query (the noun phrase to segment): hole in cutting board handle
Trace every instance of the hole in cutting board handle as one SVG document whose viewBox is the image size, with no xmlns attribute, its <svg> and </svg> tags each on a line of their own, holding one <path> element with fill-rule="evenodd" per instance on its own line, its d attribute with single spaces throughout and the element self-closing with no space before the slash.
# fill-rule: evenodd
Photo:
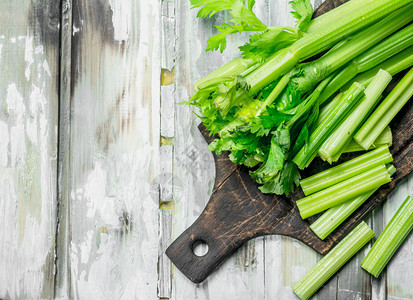
<svg viewBox="0 0 413 300">
<path fill-rule="evenodd" d="M 199 257 L 203 257 L 204 256 L 208 253 L 209 249 L 209 247 L 207 243 L 205 241 L 201 240 L 197 240 L 193 242 L 192 246 L 192 250 L 195 255 Z"/>
</svg>

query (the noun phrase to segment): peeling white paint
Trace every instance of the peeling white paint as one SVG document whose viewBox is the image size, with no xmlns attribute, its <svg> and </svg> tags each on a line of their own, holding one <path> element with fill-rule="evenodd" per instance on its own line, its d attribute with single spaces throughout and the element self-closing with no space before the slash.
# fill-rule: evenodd
<svg viewBox="0 0 413 300">
<path fill-rule="evenodd" d="M 43 67 L 43 68 L 47 75 L 48 73 L 49 77 L 51 77 L 51 73 L 49 65 L 47 61 L 45 59 L 42 65 Z"/>
<path fill-rule="evenodd" d="M 80 31 L 80 28 L 79 28 L 74 25 L 73 26 L 72 34 L 74 37 L 76 33 Z"/>
<path fill-rule="evenodd" d="M 36 55 L 41 54 L 45 53 L 44 52 L 43 49 L 43 45 L 39 45 L 35 47 L 34 52 Z"/>
<path fill-rule="evenodd" d="M 96 160 L 94 169 L 89 173 L 86 184 L 85 183 L 83 194 L 87 201 L 87 212 L 86 216 L 89 218 L 97 218 L 100 222 L 109 226 L 119 226 L 119 218 L 117 212 L 115 198 L 106 196 L 106 191 L 104 187 L 107 185 L 107 175 L 106 171 L 102 166 L 102 164 Z"/>
<path fill-rule="evenodd" d="M 26 40 L 25 49 L 25 58 L 26 64 L 25 75 L 27 82 L 30 78 L 31 65 L 33 64 L 34 60 L 33 55 L 34 51 L 33 46 L 33 37 L 27 36 Z"/>
<path fill-rule="evenodd" d="M 4 122 L 0 120 L 0 167 L 7 167 L 8 159 L 8 152 L 9 138 L 8 125 Z"/>
<path fill-rule="evenodd" d="M 57 135 L 53 130 L 57 122 L 57 109 L 54 105 L 50 111 L 48 104 L 57 94 L 57 76 L 54 71 L 58 65 L 59 45 L 59 32 L 54 34 L 52 43 L 48 43 L 46 52 L 42 45 L 41 32 L 47 29 L 48 23 L 34 25 L 29 19 L 35 18 L 32 1 L 18 3 L 12 0 L 7 0 L 0 3 L 13 8 L 4 10 L 0 19 L 0 26 L 3 30 L 0 40 L 0 55 L 2 68 L 0 94 L 1 103 L 0 122 L 0 298 L 21 299 L 47 299 L 52 297 L 53 291 L 54 252 L 56 223 L 56 170 L 56 162 L 51 155 L 56 155 Z M 37 76 L 37 66 L 40 62 L 41 78 Z M 45 60 L 50 63 L 50 68 L 42 64 Z M 51 79 L 46 75 L 52 73 Z"/>
<path fill-rule="evenodd" d="M 110 5 L 112 10 L 112 20 L 114 31 L 114 39 L 119 42 L 128 40 L 131 26 L 131 7 L 130 1 L 109 0 Z"/>
<path fill-rule="evenodd" d="M 9 115 L 18 116 L 16 117 L 23 118 L 24 116 L 25 110 L 25 106 L 23 100 L 23 98 L 19 91 L 18 91 L 15 83 L 8 84 L 6 100 L 7 110 L 7 111 Z"/>
<path fill-rule="evenodd" d="M 44 106 L 46 105 L 47 101 L 44 94 L 43 90 L 36 86 L 37 85 L 32 84 L 32 91 L 30 95 L 29 107 L 30 117 L 26 119 L 26 134 L 33 145 L 37 145 L 38 139 L 38 132 L 39 126 L 41 129 L 42 137 L 47 136 L 47 120 L 45 116 Z M 47 140 L 43 144 L 47 147 Z"/>
<path fill-rule="evenodd" d="M 94 233 L 94 231 L 90 230 L 86 233 L 86 234 L 83 242 L 81 243 L 80 248 L 81 262 L 82 264 L 86 264 L 88 263 L 91 250 L 92 246 L 92 241 Z"/>
</svg>

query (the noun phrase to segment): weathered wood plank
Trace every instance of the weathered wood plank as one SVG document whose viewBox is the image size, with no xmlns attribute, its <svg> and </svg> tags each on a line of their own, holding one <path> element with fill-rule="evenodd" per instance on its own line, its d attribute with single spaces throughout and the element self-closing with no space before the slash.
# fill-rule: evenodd
<svg viewBox="0 0 413 300">
<path fill-rule="evenodd" d="M 410 234 L 394 255 L 385 270 L 384 276 L 387 276 L 386 281 L 387 299 L 395 300 L 406 299 L 413 299 L 413 289 L 412 285 L 413 275 L 413 234 Z M 384 225 L 387 225 L 397 210 L 401 205 L 407 196 L 413 194 L 413 177 L 411 174 L 407 179 L 402 182 L 399 186 L 388 198 L 383 207 L 383 221 Z"/>
<path fill-rule="evenodd" d="M 206 143 L 197 127 L 199 121 L 187 106 L 177 105 L 175 113 L 175 126 L 174 177 L 185 183 L 182 190 L 174 192 L 175 208 L 173 218 L 173 236 L 176 237 L 192 223 L 205 206 L 211 194 L 214 181 L 214 164 L 212 154 L 208 152 Z M 204 53 L 207 40 L 215 31 L 212 25 L 214 21 L 221 21 L 228 16 L 219 13 L 214 20 L 207 20 L 195 19 L 196 11 L 190 11 L 190 1 L 175 1 L 176 39 L 175 86 L 175 102 L 187 101 L 193 92 L 192 87 L 193 83 L 227 61 L 240 55 L 235 42 L 248 40 L 248 35 L 230 37 L 229 47 L 221 54 L 217 52 Z M 263 243 L 261 238 L 243 245 L 239 250 L 202 284 L 195 285 L 176 269 L 173 267 L 173 299 L 223 299 L 227 298 L 248 299 L 262 299 L 264 295 L 264 280 Z M 266 13 L 266 1 L 258 1 L 256 5 L 265 7 L 258 11 Z"/>
<path fill-rule="evenodd" d="M 321 257 L 310 248 L 296 240 L 287 237 L 275 236 L 268 236 L 265 240 L 265 270 L 266 292 L 265 290 L 266 299 L 274 299 L 280 296 L 284 299 L 296 299 L 294 292 L 290 289 L 292 285 L 304 276 Z M 289 12 L 291 10 L 288 1 L 269 0 L 269 18 L 271 26 L 283 26 L 287 25 L 294 26 L 294 20 L 292 16 Z M 335 276 L 325 284 L 323 288 L 317 293 L 316 299 L 335 299 L 337 292 L 337 277 Z M 311 1 L 312 4 L 315 9 L 324 1 Z"/>
<path fill-rule="evenodd" d="M 59 43 L 59 2 L 49 3 L 42 1 L 20 1 L 6 0 L 1 2 L 0 23 L 0 106 L 0 256 L 0 298 L 15 299 L 48 299 L 53 297 L 54 285 L 54 264 L 56 217 L 56 177 L 58 97 Z"/>
<path fill-rule="evenodd" d="M 291 299 L 295 299 L 295 295 L 291 288 L 292 285 L 303 277 L 319 259 L 319 255 L 307 246 L 296 240 L 291 238 L 273 235 L 265 237 L 265 299 Z"/>
<path fill-rule="evenodd" d="M 167 299 L 171 298 L 172 289 L 171 282 L 172 278 L 171 269 L 171 263 L 169 259 L 165 256 L 165 251 L 171 242 L 172 220 L 172 210 L 166 207 L 159 210 L 160 235 L 159 240 L 159 257 L 158 270 L 159 274 L 158 293 L 158 297 Z"/>
<path fill-rule="evenodd" d="M 151 193 L 151 183 L 159 170 L 160 114 L 160 1 L 112 0 L 100 1 L 78 0 L 73 2 L 73 13 L 71 121 L 70 161 L 68 167 L 70 171 L 70 246 L 69 250 L 71 274 L 70 298 L 78 299 L 156 299 L 158 276 L 156 270 L 158 259 L 158 198 Z"/>
<path fill-rule="evenodd" d="M 159 234 L 158 285 L 158 297 L 162 299 L 170 299 L 172 294 L 172 268 L 170 260 L 166 256 L 165 251 L 171 242 L 172 230 L 172 219 L 174 200 L 173 198 L 175 185 L 174 186 L 173 165 L 174 139 L 175 131 L 175 101 L 174 96 L 175 90 L 174 79 L 174 70 L 176 53 L 175 50 L 175 5 L 174 1 L 161 1 L 161 85 L 160 132 L 161 136 L 160 149 L 160 164 L 158 188 L 159 192 L 159 203 L 160 207 L 159 216 Z"/>
<path fill-rule="evenodd" d="M 58 206 L 56 244 L 56 254 L 55 299 L 68 299 L 70 292 L 70 265 L 69 256 L 70 236 L 69 220 L 70 214 L 70 176 L 70 133 L 71 101 L 71 70 L 72 24 L 72 0 L 62 0 L 61 5 L 61 29 L 60 52 L 61 59 L 60 64 L 60 79 L 59 102 L 59 127 L 58 142 L 59 146 L 57 172 L 58 172 L 57 181 L 57 196 Z"/>
<path fill-rule="evenodd" d="M 373 277 L 375 276 L 370 276 L 371 280 L 371 300 L 382 300 L 386 299 L 386 285 L 385 283 L 386 279 L 385 270 L 382 276 L 377 279 Z M 372 228 L 375 233 L 375 236 L 370 243 L 371 246 L 381 233 L 384 227 L 383 222 L 383 204 L 381 204 L 372 211 Z"/>
<path fill-rule="evenodd" d="M 337 299 L 362 299 L 364 300 L 371 299 L 371 293 L 372 289 L 370 275 L 366 272 L 361 269 L 360 265 L 364 258 L 367 254 L 370 249 L 370 245 L 367 245 L 354 256 L 340 271 L 338 277 L 338 282 Z"/>
</svg>

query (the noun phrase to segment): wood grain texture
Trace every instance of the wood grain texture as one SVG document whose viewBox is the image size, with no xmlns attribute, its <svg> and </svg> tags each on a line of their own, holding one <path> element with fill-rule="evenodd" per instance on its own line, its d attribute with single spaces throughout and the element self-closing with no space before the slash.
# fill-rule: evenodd
<svg viewBox="0 0 413 300">
<path fill-rule="evenodd" d="M 0 195 L 0 299 L 53 299 L 54 285 L 55 232 L 56 226 L 56 177 L 58 102 L 59 40 L 59 2 L 33 1 L 19 1 L 5 0 L 1 2 L 0 23 Z"/>
<path fill-rule="evenodd" d="M 413 275 L 411 271 L 413 268 L 413 234 L 410 234 L 396 252 L 386 268 L 384 274 L 380 276 L 380 280 L 383 281 L 386 287 L 387 295 L 387 299 L 395 300 L 400 299 L 413 299 L 413 294 L 412 285 Z M 384 226 L 388 224 L 393 216 L 405 199 L 407 195 L 413 195 L 413 178 L 409 177 L 401 182 L 399 187 L 388 197 L 388 201 L 383 204 L 383 224 Z"/>
<path fill-rule="evenodd" d="M 152 192 L 151 185 L 159 171 L 160 113 L 160 1 L 73 0 L 72 56 L 71 79 L 71 122 L 70 159 L 66 167 L 69 171 L 70 204 L 68 254 L 70 261 L 69 299 L 157 299 L 158 232 L 159 206 L 158 194 Z"/>
<path fill-rule="evenodd" d="M 199 120 L 187 106 L 176 105 L 175 112 L 174 177 L 181 180 L 184 184 L 181 190 L 177 189 L 174 193 L 173 238 L 178 235 L 193 222 L 202 210 L 208 200 L 213 188 L 215 171 L 212 154 L 207 150 L 207 144 L 197 128 Z M 206 20 L 196 19 L 196 10 L 190 10 L 190 1 L 172 1 L 175 5 L 176 35 L 175 58 L 175 99 L 176 103 L 187 100 L 192 93 L 192 84 L 218 66 L 239 55 L 238 50 L 235 43 L 229 43 L 229 48 L 222 54 L 216 52 L 205 54 L 204 49 L 207 39 L 214 32 L 213 22 L 219 22 L 229 16 L 217 15 L 215 20 Z M 264 250 L 263 243 L 259 241 L 252 241 L 240 248 L 236 255 L 222 265 L 220 269 L 204 282 L 196 286 L 174 267 L 173 274 L 172 299 L 214 299 L 231 298 L 246 299 L 263 298 L 264 290 Z M 267 5 L 265 1 L 259 1 L 257 10 L 263 14 L 267 13 Z M 235 38 L 234 42 L 239 38 L 246 42 L 248 37 L 243 35 Z"/>
<path fill-rule="evenodd" d="M 55 299 L 68 299 L 70 294 L 70 259 L 69 255 L 70 239 L 70 180 L 71 176 L 70 171 L 70 153 L 71 99 L 71 73 L 72 27 L 72 0 L 61 0 L 61 16 L 60 53 L 61 58 L 60 63 L 60 78 L 59 101 L 58 156 L 57 173 L 57 198 L 58 204 L 56 242 L 55 277 Z"/>
</svg>

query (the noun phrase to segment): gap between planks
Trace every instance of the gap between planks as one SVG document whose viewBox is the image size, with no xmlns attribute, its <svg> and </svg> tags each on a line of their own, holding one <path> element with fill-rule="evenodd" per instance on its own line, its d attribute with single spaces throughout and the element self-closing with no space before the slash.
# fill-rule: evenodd
<svg viewBox="0 0 413 300">
<path fill-rule="evenodd" d="M 58 143 L 57 182 L 57 224 L 55 242 L 55 268 L 54 291 L 55 299 L 70 299 L 70 270 L 69 249 L 70 235 L 69 231 L 70 217 L 70 182 L 69 178 L 70 171 L 68 168 L 70 160 L 70 122 L 71 118 L 70 114 L 71 108 L 71 66 L 72 20 L 72 0 L 61 0 L 60 48 L 59 69 L 59 88 Z"/>
</svg>

